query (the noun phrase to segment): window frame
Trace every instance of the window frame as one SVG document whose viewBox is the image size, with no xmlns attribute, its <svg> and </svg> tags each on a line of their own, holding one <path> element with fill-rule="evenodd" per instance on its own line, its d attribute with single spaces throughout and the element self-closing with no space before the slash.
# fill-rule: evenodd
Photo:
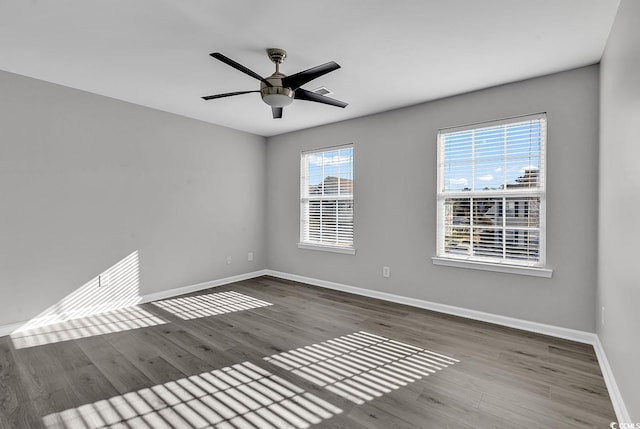
<svg viewBox="0 0 640 429">
<path fill-rule="evenodd" d="M 546 226 L 547 160 L 547 136 L 548 122 L 546 112 L 538 113 L 439 129 L 437 136 L 437 181 L 436 204 L 437 213 L 436 230 L 436 256 L 432 258 L 433 264 L 449 266 L 545 277 L 551 277 L 553 271 L 546 266 L 546 250 L 547 230 Z M 539 185 L 533 190 L 504 189 L 480 190 L 468 190 L 448 191 L 444 190 L 446 167 L 444 163 L 445 152 L 444 147 L 445 135 L 468 131 L 476 131 L 503 126 L 515 125 L 533 120 L 540 120 L 542 124 L 539 155 L 540 161 L 538 177 Z M 507 198 L 528 197 L 539 197 L 539 225 L 537 229 L 539 232 L 538 261 L 522 261 L 506 258 L 504 252 L 501 257 L 495 257 L 471 255 L 456 255 L 446 252 L 444 243 L 445 237 L 445 199 L 458 198 L 469 199 L 470 209 L 474 209 L 473 198 L 494 198 L 503 199 L 503 206 Z M 473 152 L 469 159 L 473 176 L 477 157 Z M 469 227 L 471 231 L 479 226 L 473 223 L 473 214 L 471 214 Z M 502 238 L 508 229 L 505 223 L 496 229 L 502 230 Z M 503 210 L 501 217 L 505 219 L 506 212 Z M 472 231 L 469 240 L 473 240 Z"/>
<path fill-rule="evenodd" d="M 352 226 L 351 241 L 350 245 L 336 245 L 326 244 L 305 240 L 308 235 L 308 223 L 304 221 L 306 217 L 306 203 L 310 201 L 323 201 L 330 200 L 338 202 L 341 201 L 350 201 L 351 205 L 352 223 L 354 224 L 355 204 L 354 197 L 355 193 L 354 188 L 354 176 L 353 178 L 355 149 L 353 143 L 339 145 L 326 147 L 302 151 L 300 154 L 300 196 L 299 194 L 300 214 L 299 241 L 297 245 L 299 249 L 315 250 L 354 255 L 356 253 L 355 244 L 355 225 Z M 314 154 L 323 154 L 327 152 L 339 151 L 344 149 L 351 149 L 351 171 L 352 175 L 351 182 L 351 195 L 337 195 L 333 196 L 324 194 L 316 197 L 309 196 L 307 192 L 308 190 L 308 162 L 306 162 L 307 157 Z"/>
</svg>

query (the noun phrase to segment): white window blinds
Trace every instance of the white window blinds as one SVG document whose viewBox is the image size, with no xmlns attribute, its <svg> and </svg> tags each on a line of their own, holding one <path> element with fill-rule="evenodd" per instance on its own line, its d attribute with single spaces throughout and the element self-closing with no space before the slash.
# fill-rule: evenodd
<svg viewBox="0 0 640 429">
<path fill-rule="evenodd" d="M 349 145 L 310 152 L 301 153 L 301 217 L 300 242 L 304 244 L 333 247 L 348 248 L 353 248 L 353 146 Z"/>
<path fill-rule="evenodd" d="M 529 266 L 543 266 L 545 262 L 545 171 L 546 115 L 539 114 L 525 117 L 442 130 L 438 133 L 438 234 L 437 253 L 440 257 Z"/>
</svg>

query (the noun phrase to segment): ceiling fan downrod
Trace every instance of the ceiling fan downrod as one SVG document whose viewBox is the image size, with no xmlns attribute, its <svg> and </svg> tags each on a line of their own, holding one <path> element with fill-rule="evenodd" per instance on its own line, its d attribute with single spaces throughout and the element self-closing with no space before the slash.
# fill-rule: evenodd
<svg viewBox="0 0 640 429">
<path fill-rule="evenodd" d="M 285 50 L 277 48 L 267 48 L 267 54 L 270 60 L 275 64 L 276 70 L 271 76 L 265 79 L 273 86 L 268 86 L 264 83 L 261 84 L 261 95 L 262 99 L 265 103 L 273 108 L 280 108 L 288 106 L 293 102 L 294 96 L 294 90 L 288 87 L 284 87 L 282 81 L 286 76 L 279 71 L 279 66 L 286 58 L 287 54 Z"/>
</svg>

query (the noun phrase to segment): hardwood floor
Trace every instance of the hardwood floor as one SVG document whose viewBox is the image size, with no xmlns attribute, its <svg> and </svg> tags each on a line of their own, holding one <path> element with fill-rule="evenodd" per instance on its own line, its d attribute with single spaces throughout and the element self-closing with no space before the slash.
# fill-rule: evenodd
<svg viewBox="0 0 640 429">
<path fill-rule="evenodd" d="M 269 277 L 261 277 L 138 307 L 0 337 L 0 428 L 84 428 L 95 427 L 176 428 L 209 427 L 232 428 L 495 428 L 605 428 L 616 419 L 592 346 Z"/>
</svg>

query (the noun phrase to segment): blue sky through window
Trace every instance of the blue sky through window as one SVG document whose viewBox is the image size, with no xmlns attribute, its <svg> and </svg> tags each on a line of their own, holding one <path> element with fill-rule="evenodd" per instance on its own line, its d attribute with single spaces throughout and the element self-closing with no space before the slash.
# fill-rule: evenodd
<svg viewBox="0 0 640 429">
<path fill-rule="evenodd" d="M 308 184 L 312 187 L 320 184 L 328 177 L 338 177 L 344 179 L 353 180 L 353 147 L 344 148 L 315 153 L 311 154 L 308 158 L 308 175 L 309 173 Z"/>
<path fill-rule="evenodd" d="M 474 191 L 504 189 L 519 183 L 518 179 L 524 177 L 527 171 L 540 170 L 540 160 L 542 132 L 540 120 L 532 120 L 525 122 L 443 134 L 445 171 L 444 176 L 443 191 Z"/>
</svg>

